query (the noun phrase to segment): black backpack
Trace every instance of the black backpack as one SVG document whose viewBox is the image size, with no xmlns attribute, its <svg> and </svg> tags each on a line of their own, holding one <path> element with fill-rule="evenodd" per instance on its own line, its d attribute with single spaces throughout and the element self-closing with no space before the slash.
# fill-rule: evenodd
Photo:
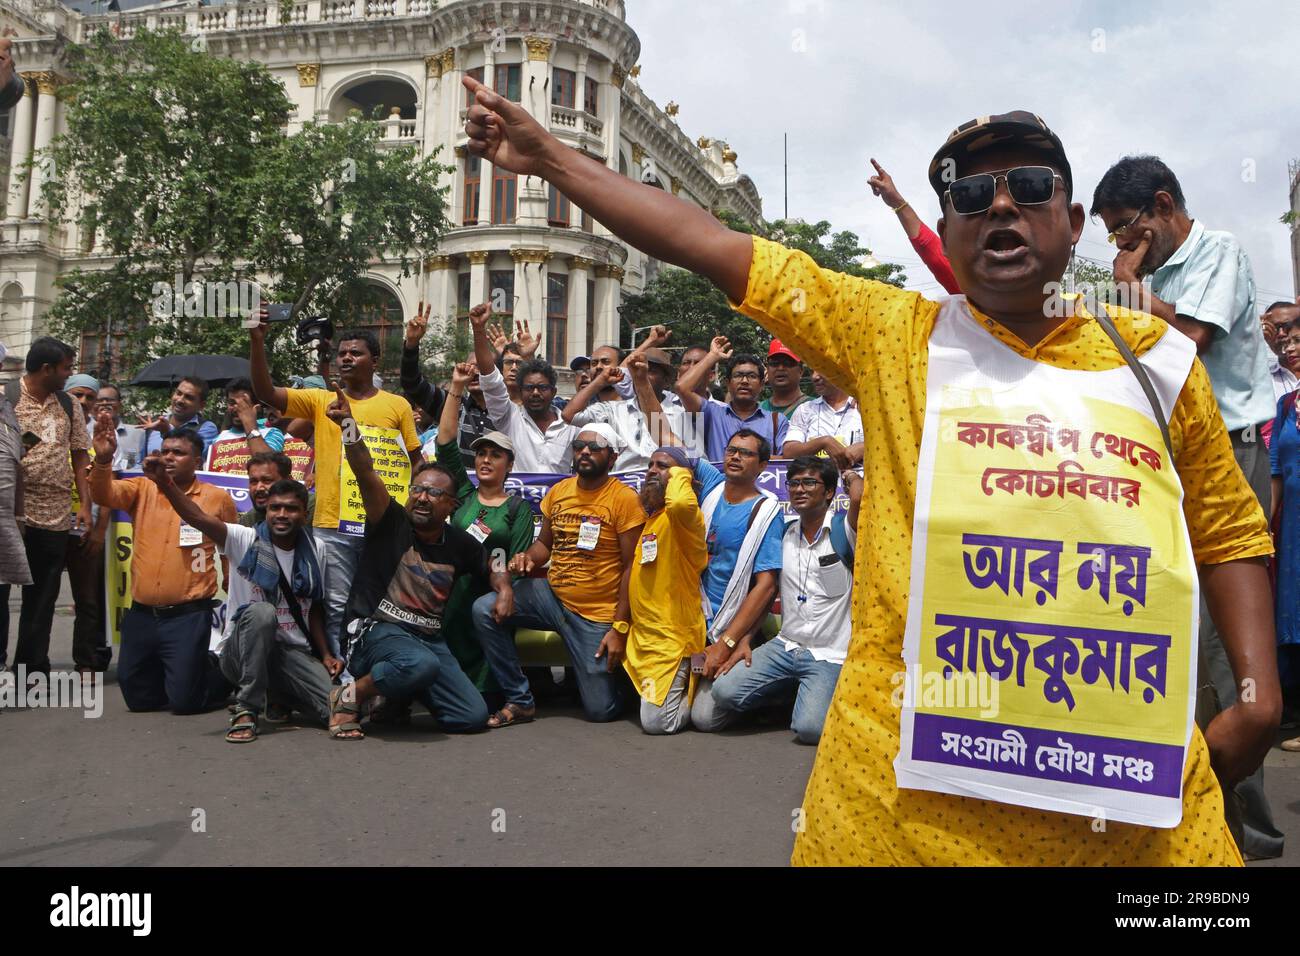
<svg viewBox="0 0 1300 956">
<path fill-rule="evenodd" d="M 22 392 L 21 377 L 6 383 L 4 387 L 4 394 L 6 399 L 15 410 L 21 398 Z M 68 417 L 70 426 L 74 423 L 74 411 L 71 397 L 65 391 L 59 390 L 54 393 L 59 403 Z"/>
</svg>

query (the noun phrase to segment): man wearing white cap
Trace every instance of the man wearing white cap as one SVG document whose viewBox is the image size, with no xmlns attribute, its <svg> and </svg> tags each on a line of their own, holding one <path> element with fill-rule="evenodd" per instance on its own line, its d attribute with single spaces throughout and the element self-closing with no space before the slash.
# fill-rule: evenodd
<svg viewBox="0 0 1300 956">
<path fill-rule="evenodd" d="M 494 676 L 506 697 L 506 704 L 488 720 L 493 729 L 532 720 L 535 712 L 534 698 L 520 667 L 512 633 L 517 626 L 559 632 L 573 661 L 585 716 L 594 723 L 615 720 L 624 708 L 623 679 L 619 671 L 629 629 L 629 583 L 633 557 L 645 516 L 636 492 L 608 474 L 619 452 L 617 435 L 608 424 L 594 423 L 583 427 L 571 444 L 575 476 L 558 482 L 541 501 L 542 525 L 536 541 L 527 550 L 510 558 L 509 571 L 525 576 L 550 561 L 546 579 L 526 577 L 515 583 L 513 617 L 499 622 L 492 616 L 493 596 L 485 595 L 474 602 L 474 626 Z"/>
</svg>

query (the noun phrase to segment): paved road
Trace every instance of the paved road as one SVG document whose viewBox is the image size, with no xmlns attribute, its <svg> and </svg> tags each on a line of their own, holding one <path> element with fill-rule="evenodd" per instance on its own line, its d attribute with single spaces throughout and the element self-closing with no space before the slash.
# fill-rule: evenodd
<svg viewBox="0 0 1300 956">
<path fill-rule="evenodd" d="M 375 731 L 363 742 L 329 741 L 323 731 L 308 726 L 271 728 L 251 746 L 224 744 L 224 712 L 188 717 L 126 712 L 111 671 L 102 718 L 86 720 L 79 711 L 39 710 L 0 712 L 5 796 L 0 803 L 0 865 L 325 865 L 344 858 L 355 864 L 785 865 L 793 844 L 792 813 L 799 805 L 813 755 L 778 724 L 710 736 L 689 732 L 673 738 L 646 738 L 632 719 L 605 726 L 587 725 L 572 706 L 552 706 L 533 724 L 466 738 L 440 734 L 422 712 L 410 728 Z M 1266 783 L 1275 815 L 1289 838 L 1285 858 L 1256 866 L 1300 863 L 1300 755 L 1273 750 L 1267 761 Z M 71 610 L 63 607 L 56 617 L 52 656 L 56 668 L 71 667 Z M 18 625 L 16 594 L 10 627 Z"/>
</svg>

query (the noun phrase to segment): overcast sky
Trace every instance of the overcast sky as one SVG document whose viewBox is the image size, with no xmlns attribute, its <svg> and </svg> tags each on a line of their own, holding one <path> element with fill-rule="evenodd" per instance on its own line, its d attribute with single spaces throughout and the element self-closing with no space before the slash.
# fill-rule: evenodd
<svg viewBox="0 0 1300 956">
<path fill-rule="evenodd" d="M 1277 221 L 1289 207 L 1287 163 L 1300 155 L 1300 3 L 1295 0 L 1194 0 L 1190 3 L 1107 0 L 1007 0 L 994 4 L 933 0 L 884 3 L 865 0 L 626 0 L 629 21 L 642 40 L 640 85 L 661 107 L 673 99 L 682 106 L 677 121 L 692 140 L 702 135 L 724 139 L 738 152 L 740 170 L 755 179 L 769 220 L 782 214 L 782 132 L 789 132 L 789 215 L 856 231 L 880 260 L 906 265 L 909 288 L 942 294 L 916 256 L 896 220 L 866 186 L 872 155 L 892 174 L 902 193 L 931 225 L 938 216 L 938 203 L 924 176 L 930 157 L 953 127 L 978 115 L 1024 109 L 1037 113 L 1062 137 L 1074 171 L 1075 199 L 1089 209 L 1093 187 L 1109 165 L 1126 153 L 1158 154 L 1179 176 L 1192 218 L 1238 236 L 1252 262 L 1261 306 L 1294 295 L 1288 228 Z M 1109 262 L 1114 256 L 1100 223 L 1088 223 L 1078 253 Z"/>
</svg>

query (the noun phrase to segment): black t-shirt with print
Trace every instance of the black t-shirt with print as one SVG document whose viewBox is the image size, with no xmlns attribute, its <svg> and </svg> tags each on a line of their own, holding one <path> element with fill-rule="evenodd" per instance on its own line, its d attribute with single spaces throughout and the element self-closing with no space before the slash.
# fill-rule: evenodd
<svg viewBox="0 0 1300 956">
<path fill-rule="evenodd" d="M 356 618 L 368 618 L 400 624 L 417 635 L 440 639 L 445 606 L 456 579 L 465 574 L 478 579 L 480 586 L 486 587 L 488 578 L 487 554 L 479 543 L 468 533 L 449 524 L 445 525 L 442 539 L 436 543 L 426 543 L 417 538 L 405 508 L 394 502 L 390 503 L 381 519 L 377 523 L 366 522 L 364 543 L 345 612 L 344 629 Z"/>
</svg>

